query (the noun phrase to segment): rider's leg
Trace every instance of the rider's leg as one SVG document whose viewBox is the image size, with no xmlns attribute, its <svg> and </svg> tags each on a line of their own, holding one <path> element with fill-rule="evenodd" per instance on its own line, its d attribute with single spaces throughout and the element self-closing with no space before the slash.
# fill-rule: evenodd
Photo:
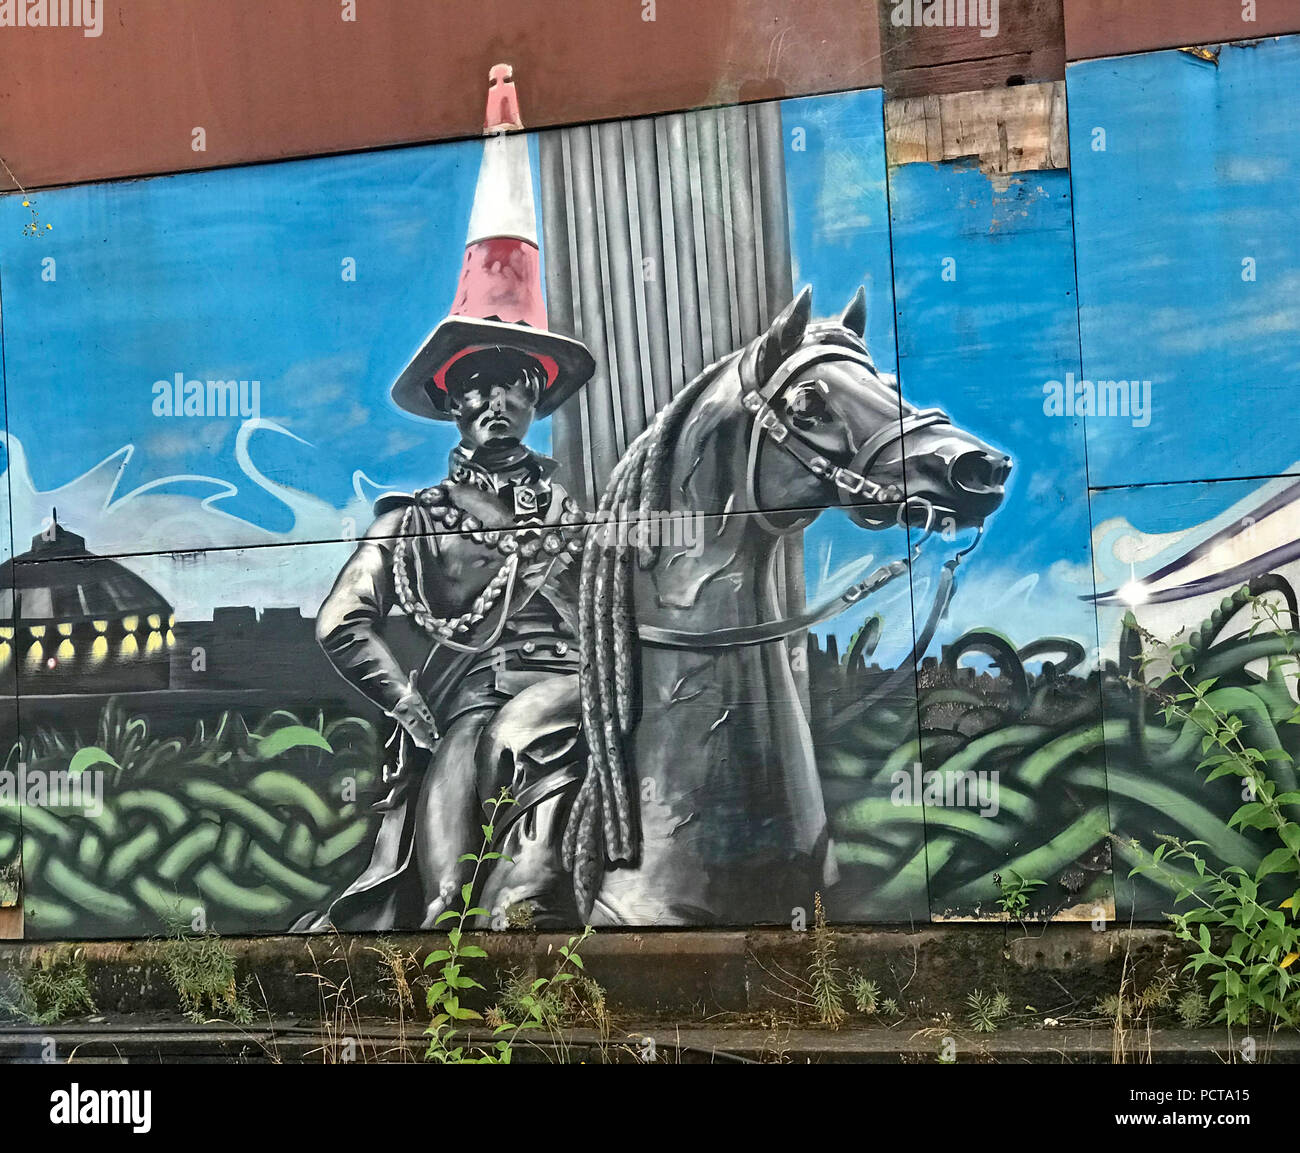
<svg viewBox="0 0 1300 1153">
<path fill-rule="evenodd" d="M 480 803 L 475 776 L 475 751 L 481 732 L 494 713 L 489 709 L 479 709 L 456 718 L 438 741 L 419 789 L 415 816 L 414 851 L 426 904 L 421 928 L 431 928 L 438 915 L 450 907 L 459 907 L 459 889 L 472 873 L 472 863 L 457 860 L 463 853 L 476 851 L 483 840 L 479 826 L 487 819 Z"/>
<path fill-rule="evenodd" d="M 580 778 L 581 753 L 577 745 L 579 705 L 578 677 L 560 674 L 530 685 L 501 707 L 480 738 L 478 750 L 478 787 L 481 798 L 497 796 L 503 787 L 522 804 L 502 807 L 496 822 L 504 833 L 492 847 L 510 859 L 495 862 L 474 902 L 489 909 L 493 916 L 504 915 L 511 906 L 528 904 L 538 927 L 573 927 L 579 919 L 570 874 L 563 868 L 561 847 L 567 815 Z"/>
</svg>

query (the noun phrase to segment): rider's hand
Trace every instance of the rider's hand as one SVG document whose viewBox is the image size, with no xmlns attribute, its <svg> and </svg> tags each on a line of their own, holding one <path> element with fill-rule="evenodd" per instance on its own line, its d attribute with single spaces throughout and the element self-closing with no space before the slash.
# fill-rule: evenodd
<svg viewBox="0 0 1300 1153">
<path fill-rule="evenodd" d="M 413 676 L 403 693 L 388 715 L 399 723 L 419 748 L 431 750 L 439 737 L 435 719 L 415 684 Z"/>
</svg>

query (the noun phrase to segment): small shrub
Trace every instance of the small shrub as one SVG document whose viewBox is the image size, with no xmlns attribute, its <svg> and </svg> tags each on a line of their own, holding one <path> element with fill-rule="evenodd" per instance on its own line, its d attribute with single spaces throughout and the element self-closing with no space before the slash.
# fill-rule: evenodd
<svg viewBox="0 0 1300 1153">
<path fill-rule="evenodd" d="M 79 1013 L 93 1013 L 95 1008 L 83 955 L 80 949 L 72 951 L 59 951 L 43 954 L 34 966 L 19 975 L 15 992 L 11 995 L 0 994 L 0 1014 L 38 1025 L 54 1024 Z"/>
<path fill-rule="evenodd" d="M 248 1024 L 253 1016 L 247 995 L 248 982 L 238 984 L 234 955 L 219 935 L 210 930 L 194 933 L 174 925 L 164 947 L 163 956 L 169 978 L 179 997 L 182 1010 L 187 1018 L 197 1023 L 213 1018 L 228 1018 L 238 1024 Z"/>
<path fill-rule="evenodd" d="M 1034 890 L 1043 886 L 1046 882 L 1040 879 L 1024 877 L 1014 869 L 1008 868 L 1005 874 L 994 874 L 993 879 L 999 890 L 997 904 L 1001 911 L 1015 921 L 1022 921 L 1029 908 L 1030 900 Z"/>
<path fill-rule="evenodd" d="M 1196 1028 L 1204 1025 L 1210 1014 L 1210 1006 L 1205 995 L 1198 990 L 1191 990 L 1180 997 L 1176 1005 L 1176 1010 L 1184 1028 Z"/>
<path fill-rule="evenodd" d="M 995 990 L 990 996 L 976 988 L 967 998 L 969 1009 L 967 1019 L 974 1031 L 989 1033 L 996 1031 L 1000 1022 L 1010 1014 L 1010 1000 L 1002 991 Z"/>
<path fill-rule="evenodd" d="M 879 1002 L 879 986 L 858 972 L 853 977 L 849 987 L 849 991 L 858 1012 L 865 1015 L 872 1015 L 876 1013 Z"/>
</svg>

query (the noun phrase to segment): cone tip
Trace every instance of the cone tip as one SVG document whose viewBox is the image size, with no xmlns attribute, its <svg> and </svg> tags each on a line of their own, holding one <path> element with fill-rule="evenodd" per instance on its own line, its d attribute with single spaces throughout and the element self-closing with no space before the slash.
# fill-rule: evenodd
<svg viewBox="0 0 1300 1153">
<path fill-rule="evenodd" d="M 520 115 L 518 94 L 513 81 L 513 66 L 503 62 L 494 65 L 489 72 L 489 85 L 483 133 L 489 134 L 522 129 L 523 125 Z"/>
</svg>

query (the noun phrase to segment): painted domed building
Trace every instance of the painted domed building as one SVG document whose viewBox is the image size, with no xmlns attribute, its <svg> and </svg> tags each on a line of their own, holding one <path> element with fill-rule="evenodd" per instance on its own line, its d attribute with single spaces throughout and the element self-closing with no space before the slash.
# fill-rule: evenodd
<svg viewBox="0 0 1300 1153">
<path fill-rule="evenodd" d="M 110 693 L 168 688 L 170 681 L 170 650 L 174 643 L 172 606 L 147 582 L 118 561 L 89 553 L 84 538 L 57 523 L 57 513 L 50 526 L 32 539 L 31 549 L 0 566 L 0 688 L 25 694 Z"/>
</svg>

